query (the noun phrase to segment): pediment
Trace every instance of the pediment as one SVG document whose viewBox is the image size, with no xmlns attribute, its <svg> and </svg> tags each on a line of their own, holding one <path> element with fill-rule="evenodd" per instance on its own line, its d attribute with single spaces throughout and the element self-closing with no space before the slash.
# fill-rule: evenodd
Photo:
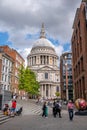
<svg viewBox="0 0 87 130">
<path fill-rule="evenodd" d="M 47 66 L 45 66 L 40 68 L 37 70 L 46 71 L 46 70 L 49 71 L 55 71 L 55 69 L 51 67 Z"/>
</svg>

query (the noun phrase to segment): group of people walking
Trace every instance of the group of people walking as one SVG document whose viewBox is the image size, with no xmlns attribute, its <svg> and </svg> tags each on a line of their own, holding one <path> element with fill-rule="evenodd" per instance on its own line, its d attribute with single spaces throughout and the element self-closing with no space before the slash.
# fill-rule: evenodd
<svg viewBox="0 0 87 130">
<path fill-rule="evenodd" d="M 55 116 L 55 119 L 58 114 L 59 118 L 62 118 L 61 114 L 62 106 L 60 102 L 61 101 L 55 101 L 54 99 L 53 105 L 52 109 L 53 107 L 52 111 L 54 118 Z M 69 118 L 71 122 L 73 120 L 74 110 L 74 102 L 73 104 L 72 100 L 69 100 L 67 104 L 67 109 L 69 114 Z M 46 100 L 43 105 L 42 110 L 43 110 L 42 117 L 48 117 L 48 108 Z"/>
</svg>

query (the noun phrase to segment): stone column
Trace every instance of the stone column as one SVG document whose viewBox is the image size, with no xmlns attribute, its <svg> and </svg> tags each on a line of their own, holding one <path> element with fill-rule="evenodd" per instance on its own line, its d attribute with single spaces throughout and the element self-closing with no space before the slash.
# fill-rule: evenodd
<svg viewBox="0 0 87 130">
<path fill-rule="evenodd" d="M 48 96 L 50 99 L 51 94 L 50 96 L 50 85 L 48 85 Z"/>
<path fill-rule="evenodd" d="M 33 55 L 33 66 L 35 63 L 35 57 Z"/>
<path fill-rule="evenodd" d="M 44 64 L 44 56 L 42 56 L 42 64 Z"/>
<path fill-rule="evenodd" d="M 35 63 L 34 63 L 36 66 L 36 55 L 34 58 Z"/>
<path fill-rule="evenodd" d="M 51 84 L 50 86 L 50 98 L 51 96 Z"/>
<path fill-rule="evenodd" d="M 53 99 L 53 93 L 54 89 L 53 91 L 53 86 L 51 86 L 51 96 Z"/>
<path fill-rule="evenodd" d="M 45 95 L 44 96 L 46 97 L 46 83 L 45 86 L 45 94 L 44 92 Z"/>
<path fill-rule="evenodd" d="M 33 56 L 32 58 L 32 66 L 33 64 Z"/>
<path fill-rule="evenodd" d="M 53 58 L 53 66 L 55 62 L 55 58 L 53 56 L 52 60 Z"/>
<path fill-rule="evenodd" d="M 43 98 L 43 84 L 41 87 L 41 95 Z"/>
<path fill-rule="evenodd" d="M 50 55 L 49 57 L 49 66 L 50 64 Z"/>
<path fill-rule="evenodd" d="M 46 65 L 47 63 L 47 55 L 46 57 Z"/>
<path fill-rule="evenodd" d="M 30 56 L 30 65 L 32 65 L 32 58 Z"/>
<path fill-rule="evenodd" d="M 31 65 L 33 65 L 33 60 L 31 56 Z"/>
<path fill-rule="evenodd" d="M 43 97 L 45 97 L 45 85 L 43 85 Z"/>
</svg>

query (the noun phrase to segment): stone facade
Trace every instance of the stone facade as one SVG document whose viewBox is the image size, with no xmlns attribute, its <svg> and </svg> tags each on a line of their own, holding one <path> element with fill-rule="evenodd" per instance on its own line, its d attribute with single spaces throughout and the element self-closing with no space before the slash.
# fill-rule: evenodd
<svg viewBox="0 0 87 130">
<path fill-rule="evenodd" d="M 40 86 L 40 93 L 42 97 L 47 98 L 53 98 L 55 97 L 55 93 L 58 91 L 60 94 L 60 72 L 58 68 L 58 57 L 51 42 L 50 41 L 46 39 L 45 35 L 44 26 L 42 25 L 41 33 L 40 37 L 41 38 L 37 40 L 34 44 L 32 48 L 30 53 L 27 58 L 28 67 L 34 71 L 36 74 L 38 82 L 39 80 Z"/>
</svg>

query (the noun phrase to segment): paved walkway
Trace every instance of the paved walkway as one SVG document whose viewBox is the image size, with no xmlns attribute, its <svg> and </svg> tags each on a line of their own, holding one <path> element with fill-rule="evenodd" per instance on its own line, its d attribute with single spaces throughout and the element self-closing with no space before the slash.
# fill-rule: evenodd
<svg viewBox="0 0 87 130">
<path fill-rule="evenodd" d="M 28 111 L 29 113 L 28 109 L 31 107 L 29 107 L 32 102 L 28 104 L 26 100 L 24 103 L 25 104 L 24 108 L 26 108 L 27 112 L 28 113 L 25 113 L 21 116 L 17 116 L 11 120 L 7 122 L 6 123 L 1 125 L 0 128 L 2 130 L 87 130 L 87 116 L 74 116 L 74 120 L 72 121 L 69 120 L 67 111 L 65 110 L 62 111 L 62 118 L 56 117 L 58 118 L 55 118 L 51 115 L 53 114 L 49 114 L 48 118 L 45 118 L 40 115 L 29 114 Z M 23 105 L 23 101 L 22 101 L 18 104 L 22 105 L 21 104 Z M 35 106 L 37 106 L 36 103 Z"/>
<path fill-rule="evenodd" d="M 18 104 L 18 107 L 23 106 L 23 111 L 22 115 L 41 115 L 42 113 L 42 104 L 36 103 L 36 100 L 31 100 L 25 101 L 27 100 L 23 101 L 25 100 L 19 100 L 17 104 Z M 52 114 L 52 108 L 48 106 L 49 114 Z"/>
<path fill-rule="evenodd" d="M 51 115 L 50 114 L 48 118 L 44 118 L 38 115 L 28 115 L 16 117 L 11 120 L 10 121 L 6 123 L 1 125 L 0 128 L 2 130 L 87 130 L 87 117 L 85 116 L 83 117 L 75 116 L 73 121 L 71 121 L 68 119 L 68 115 L 66 114 L 65 114 L 61 117 L 63 118 L 55 118 Z"/>
<path fill-rule="evenodd" d="M 23 100 L 19 100 L 17 104 L 19 105 L 17 105 L 18 107 L 23 106 L 23 114 L 21 115 L 41 115 L 42 113 L 42 106 L 43 102 L 42 104 L 38 103 L 36 103 L 36 100 L 27 100 L 29 101 Z M 52 108 L 49 106 L 48 105 L 49 115 L 52 115 Z M 67 110 L 64 110 L 63 108 L 62 113 L 63 114 L 67 114 Z"/>
</svg>

